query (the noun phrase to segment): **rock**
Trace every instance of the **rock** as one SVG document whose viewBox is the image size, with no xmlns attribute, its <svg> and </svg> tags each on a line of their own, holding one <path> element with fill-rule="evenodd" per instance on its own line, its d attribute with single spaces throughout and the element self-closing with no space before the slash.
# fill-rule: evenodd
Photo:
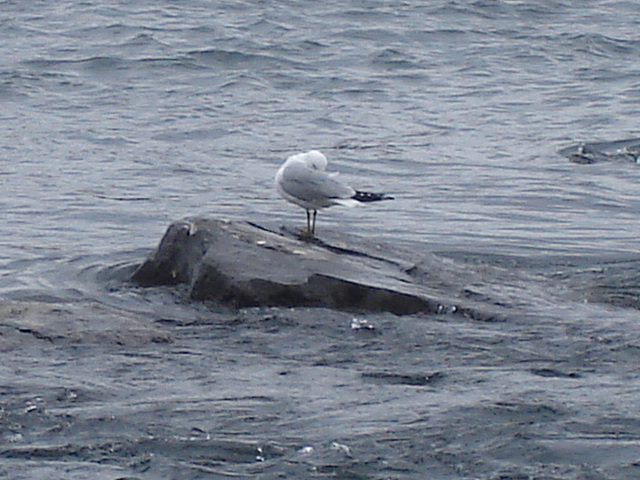
<svg viewBox="0 0 640 480">
<path fill-rule="evenodd" d="M 409 266 L 370 251 L 354 250 L 327 244 L 316 239 L 304 240 L 291 234 L 275 232 L 248 222 L 233 222 L 201 217 L 175 222 L 169 227 L 158 248 L 133 274 L 133 281 L 143 286 L 187 284 L 190 298 L 198 300 L 212 300 L 237 307 L 276 306 L 294 307 L 298 306 L 321 307 L 349 310 L 385 311 L 402 314 L 424 311 L 438 311 L 441 305 L 423 293 L 408 272 Z"/>
<path fill-rule="evenodd" d="M 424 255 L 416 263 L 409 253 L 359 237 L 342 237 L 335 232 L 323 231 L 323 239 L 306 239 L 288 231 L 274 231 L 250 222 L 228 221 L 205 217 L 197 217 L 176 222 L 170 225 L 158 247 L 134 273 L 131 280 L 142 286 L 186 285 L 189 297 L 195 300 L 217 302 L 238 308 L 268 306 L 293 307 L 321 307 L 352 311 L 375 311 L 408 314 L 421 312 L 462 314 L 475 320 L 488 321 L 503 321 L 504 314 L 510 303 L 519 302 L 518 298 L 505 298 L 500 282 L 508 282 L 510 291 L 517 295 L 518 279 L 497 269 L 477 268 L 473 271 L 446 258 Z M 486 282 L 496 282 L 495 287 Z"/>
<path fill-rule="evenodd" d="M 571 162 L 581 164 L 590 164 L 602 162 L 622 162 L 639 163 L 640 155 L 640 138 L 627 139 L 605 142 L 582 143 L 564 148 L 559 151 L 561 155 L 567 157 Z"/>
<path fill-rule="evenodd" d="M 0 304 L 0 352 L 23 349 L 34 343 L 50 345 L 71 345 L 78 346 L 97 345 L 138 346 L 156 343 L 169 343 L 173 340 L 170 331 L 155 323 L 149 323 L 146 316 L 123 310 L 95 301 L 71 302 L 3 300 Z"/>
</svg>

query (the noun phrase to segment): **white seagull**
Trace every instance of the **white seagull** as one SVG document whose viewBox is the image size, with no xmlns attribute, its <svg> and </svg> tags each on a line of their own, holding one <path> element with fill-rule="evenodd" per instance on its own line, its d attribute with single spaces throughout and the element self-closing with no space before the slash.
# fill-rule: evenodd
<svg viewBox="0 0 640 480">
<path fill-rule="evenodd" d="M 358 191 L 334 178 L 336 174 L 326 172 L 327 159 L 321 152 L 313 150 L 308 152 L 298 154 L 288 157 L 275 176 L 276 189 L 285 200 L 300 206 L 306 210 L 307 218 L 307 235 L 311 236 L 315 235 L 315 227 L 317 211 L 335 205 L 355 206 L 359 203 L 394 199 L 382 193 L 374 193 Z"/>
</svg>

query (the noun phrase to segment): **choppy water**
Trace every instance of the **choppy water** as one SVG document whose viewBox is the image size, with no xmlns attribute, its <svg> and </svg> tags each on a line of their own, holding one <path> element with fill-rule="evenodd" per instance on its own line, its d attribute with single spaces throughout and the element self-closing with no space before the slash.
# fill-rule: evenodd
<svg viewBox="0 0 640 480">
<path fill-rule="evenodd" d="M 572 164 L 557 151 L 578 142 L 637 137 L 640 112 L 640 3 L 628 1 L 499 1 L 155 2 L 138 0 L 129 2 L 0 2 L 0 123 L 0 175 L 3 234 L 0 240 L 0 270 L 2 373 L 0 476 L 17 478 L 225 478 L 229 475 L 310 478 L 599 478 L 637 478 L 640 441 L 638 406 L 637 258 L 640 168 L 628 163 Z M 324 311 L 220 311 L 185 303 L 173 292 L 136 290 L 125 283 L 128 272 L 155 246 L 169 222 L 188 215 L 207 214 L 274 224 L 303 225 L 303 212 L 279 199 L 273 187 L 273 174 L 287 155 L 312 148 L 322 150 L 344 179 L 361 188 L 388 191 L 397 200 L 360 209 L 332 209 L 319 215 L 319 229 L 339 229 L 482 265 L 497 259 L 505 269 L 526 268 L 508 324 L 481 324 L 457 319 L 374 316 L 375 334 L 351 330 L 351 315 Z M 435 379 L 415 386 L 414 375 Z"/>
</svg>

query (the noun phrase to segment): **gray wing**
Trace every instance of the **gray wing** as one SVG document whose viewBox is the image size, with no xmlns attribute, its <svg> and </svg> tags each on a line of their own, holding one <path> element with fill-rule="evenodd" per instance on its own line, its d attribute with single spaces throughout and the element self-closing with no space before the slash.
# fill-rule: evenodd
<svg viewBox="0 0 640 480">
<path fill-rule="evenodd" d="M 333 178 L 325 172 L 313 169 L 297 164 L 293 164 L 284 170 L 282 178 L 281 187 L 290 195 L 304 201 L 322 204 L 331 205 L 331 199 L 345 199 L 350 198 L 355 194 L 355 190 Z"/>
</svg>

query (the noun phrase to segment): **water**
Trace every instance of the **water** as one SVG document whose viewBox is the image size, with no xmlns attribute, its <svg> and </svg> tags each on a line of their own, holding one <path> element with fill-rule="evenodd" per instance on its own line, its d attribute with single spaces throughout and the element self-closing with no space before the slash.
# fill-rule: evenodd
<svg viewBox="0 0 640 480">
<path fill-rule="evenodd" d="M 640 109 L 639 4 L 627 1 L 326 2 L 137 2 L 1 2 L 0 91 L 0 178 L 4 233 L 0 239 L 0 270 L 2 377 L 0 475 L 9 478 L 225 478 L 229 475 L 360 478 L 473 478 L 637 478 L 640 434 L 638 412 L 637 252 L 640 168 L 628 163 L 572 164 L 557 151 L 575 143 L 637 137 Z M 325 311 L 256 310 L 237 312 L 187 303 L 173 290 L 137 290 L 126 283 L 127 275 L 157 243 L 169 222 L 190 215 L 205 214 L 279 225 L 304 225 L 304 213 L 276 196 L 273 174 L 288 155 L 313 148 L 323 151 L 342 178 L 360 188 L 386 191 L 397 200 L 359 209 L 332 209 L 318 215 L 318 230 L 340 230 L 454 258 L 479 275 L 473 288 L 511 297 L 513 316 L 505 325 L 452 318 L 370 316 L 376 332 L 351 331 L 351 314 Z M 436 375 L 437 383 L 411 386 L 411 375 Z M 493 265 L 506 269 L 495 276 L 482 273 Z"/>
</svg>

